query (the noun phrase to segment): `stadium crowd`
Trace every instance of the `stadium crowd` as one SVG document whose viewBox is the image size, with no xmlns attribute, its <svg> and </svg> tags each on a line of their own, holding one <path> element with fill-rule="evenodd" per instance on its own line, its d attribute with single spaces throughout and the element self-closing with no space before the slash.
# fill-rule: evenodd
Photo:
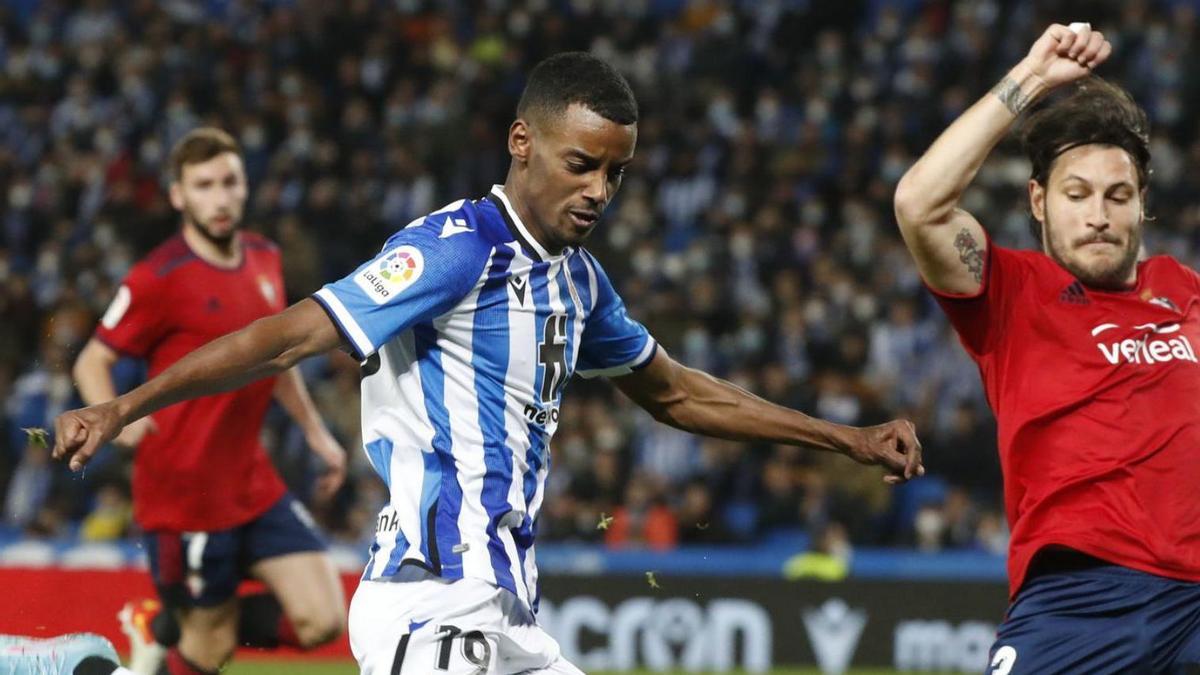
<svg viewBox="0 0 1200 675">
<path fill-rule="evenodd" d="M 0 437 L 0 518 L 11 531 L 109 540 L 131 534 L 127 453 L 111 448 L 80 477 L 53 463 L 21 429 L 50 426 L 56 413 L 78 404 L 69 368 L 132 262 L 170 234 L 178 224 L 164 191 L 164 154 L 185 131 L 204 123 L 227 128 L 241 141 L 252 187 L 247 224 L 279 242 L 293 301 L 348 272 L 405 223 L 456 198 L 482 195 L 507 172 L 506 134 L 525 72 L 543 57 L 562 50 L 587 49 L 610 60 L 630 79 L 642 107 L 637 157 L 591 244 L 631 308 L 670 353 L 780 403 L 845 424 L 873 424 L 901 415 L 917 422 L 930 475 L 896 491 L 849 460 L 798 448 L 700 440 L 656 424 L 603 382 L 577 380 L 569 387 L 553 449 L 554 465 L 540 531 L 544 541 L 601 541 L 612 547 L 748 542 L 802 529 L 832 551 L 865 544 L 1003 551 L 1006 540 L 993 423 L 972 365 L 925 290 L 898 236 L 890 203 L 895 183 L 933 136 L 994 83 L 1049 20 L 1089 18 L 1114 42 L 1114 57 L 1101 73 L 1130 89 L 1154 120 L 1154 176 L 1146 249 L 1197 262 L 1200 207 L 1186 198 L 1200 192 L 1197 69 L 1195 2 L 1064 2 L 807 0 L 350 0 L 20 1 L 0 5 L 0 397 L 6 405 Z M 1032 247 L 1024 188 L 1029 169 L 1013 142 L 990 161 L 965 199 L 998 242 Z M 360 453 L 353 453 L 349 482 L 332 501 L 311 505 L 333 539 L 358 544 L 371 534 L 385 491 Z M 347 448 L 358 447 L 357 363 L 334 354 L 303 366 L 323 413 Z M 318 467 L 283 414 L 272 413 L 267 443 L 293 489 L 306 499 Z M 120 379 L 128 387 L 140 378 L 140 364 L 122 361 Z"/>
</svg>

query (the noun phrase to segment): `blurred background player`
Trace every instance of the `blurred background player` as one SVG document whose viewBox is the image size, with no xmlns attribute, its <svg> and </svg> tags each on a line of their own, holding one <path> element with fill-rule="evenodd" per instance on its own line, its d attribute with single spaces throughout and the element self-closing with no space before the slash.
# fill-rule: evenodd
<svg viewBox="0 0 1200 675">
<path fill-rule="evenodd" d="M 174 405 L 127 427 L 114 442 L 136 449 L 133 479 L 134 517 L 143 530 L 152 573 L 164 604 L 179 623 L 179 644 L 165 655 L 169 673 L 214 672 L 227 662 L 238 644 L 271 647 L 282 644 L 306 648 L 330 641 L 343 631 L 345 604 L 341 587 L 310 516 L 299 501 L 289 494 L 261 446 L 259 436 L 270 401 L 275 398 L 304 431 L 308 444 L 329 467 L 317 492 L 326 497 L 341 484 L 346 455 L 315 410 L 299 371 L 292 369 L 234 391 Z M 212 339 L 283 309 L 286 305 L 278 247 L 260 235 L 240 230 L 248 187 L 238 145 L 226 132 L 213 128 L 198 128 L 185 135 L 170 152 L 170 203 L 181 215 L 182 229 L 133 267 L 75 365 L 74 376 L 84 401 L 95 405 L 117 396 L 110 371 L 121 354 L 147 360 L 150 377 Z M 145 635 L 146 611 L 153 611 L 155 603 L 135 603 L 120 614 L 132 642 Z M 271 592 L 236 598 L 237 586 L 245 577 L 263 580 Z M 169 632 L 159 620 L 159 638 L 170 642 Z"/>
<path fill-rule="evenodd" d="M 461 200 L 415 221 L 391 237 L 373 260 L 283 312 L 196 350 L 140 387 L 110 402 L 65 414 L 57 419 L 55 456 L 80 469 L 101 442 L 120 433 L 124 424 L 175 401 L 236 387 L 292 367 L 300 360 L 343 344 L 363 362 L 363 432 L 366 454 L 391 493 L 351 610 L 351 644 L 363 673 L 575 673 L 582 672 L 562 656 L 557 643 L 537 622 L 539 587 L 534 543 L 548 475 L 550 440 L 558 425 L 563 388 L 573 373 L 609 377 L 620 390 L 657 420 L 694 434 L 816 447 L 885 468 L 884 482 L 899 484 L 924 472 L 912 423 L 896 421 L 865 428 L 834 424 L 767 402 L 743 389 L 674 361 L 627 311 L 598 261 L 582 247 L 619 188 L 636 146 L 638 107 L 628 83 L 612 66 L 584 52 L 567 52 L 548 58 L 531 71 L 507 137 L 511 161 L 506 181 L 478 200 Z"/>
<path fill-rule="evenodd" d="M 895 194 L 896 217 L 915 262 L 979 368 L 998 426 L 1008 519 L 1012 530 L 1008 566 L 1012 603 L 989 656 L 992 674 L 1195 672 L 1200 666 L 1200 467 L 1200 366 L 1193 347 L 1200 342 L 1200 276 L 1171 256 L 1155 256 L 1139 262 L 1150 155 L 1147 117 L 1125 91 L 1090 75 L 1113 51 L 1105 36 L 1083 24 L 1051 25 L 998 85 L 951 124 L 901 180 Z M 1014 250 L 995 244 L 972 214 L 959 207 L 959 200 L 989 153 L 1030 105 L 1053 90 L 1075 82 L 1074 88 L 1024 121 L 1023 140 L 1033 169 L 1027 191 L 1042 251 Z"/>
</svg>

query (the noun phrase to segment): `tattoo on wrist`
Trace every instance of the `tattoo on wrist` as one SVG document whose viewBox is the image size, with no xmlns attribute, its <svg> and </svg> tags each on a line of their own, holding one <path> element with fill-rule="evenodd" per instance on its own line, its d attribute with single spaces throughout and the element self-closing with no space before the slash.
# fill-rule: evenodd
<svg viewBox="0 0 1200 675">
<path fill-rule="evenodd" d="M 982 282 L 984 263 L 984 255 L 978 244 L 967 228 L 963 228 L 956 237 L 954 244 L 959 254 L 960 260 L 964 263 L 976 282 Z"/>
<path fill-rule="evenodd" d="M 1005 76 L 991 91 L 1007 108 L 1014 116 L 1019 116 L 1024 109 L 1028 107 L 1031 101 L 1030 97 L 1022 91 L 1019 84 L 1009 76 Z"/>
</svg>

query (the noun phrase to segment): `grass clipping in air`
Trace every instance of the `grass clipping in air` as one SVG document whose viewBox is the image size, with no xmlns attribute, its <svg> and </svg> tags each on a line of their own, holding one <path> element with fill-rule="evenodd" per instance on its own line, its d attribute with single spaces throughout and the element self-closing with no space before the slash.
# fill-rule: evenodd
<svg viewBox="0 0 1200 675">
<path fill-rule="evenodd" d="M 48 430 L 38 427 L 32 427 L 30 428 L 21 428 L 21 430 L 27 434 L 27 442 L 34 447 L 45 449 L 49 448 L 48 439 Z"/>
</svg>

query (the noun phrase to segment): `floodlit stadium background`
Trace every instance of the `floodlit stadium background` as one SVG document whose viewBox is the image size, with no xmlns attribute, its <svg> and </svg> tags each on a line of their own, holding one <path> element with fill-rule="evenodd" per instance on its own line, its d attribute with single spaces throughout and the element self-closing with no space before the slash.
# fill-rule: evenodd
<svg viewBox="0 0 1200 675">
<path fill-rule="evenodd" d="M 82 476 L 73 476 L 26 442 L 22 427 L 49 427 L 55 414 L 78 404 L 68 368 L 130 265 L 176 227 L 162 184 L 164 153 L 181 134 L 202 123 L 225 127 L 242 142 L 252 189 L 247 224 L 280 242 L 293 301 L 351 270 L 405 223 L 456 198 L 480 196 L 507 173 L 506 133 L 527 69 L 552 52 L 584 48 L 608 59 L 630 78 L 642 108 L 638 150 L 621 192 L 590 242 L 631 309 L 677 359 L 732 380 L 770 399 L 840 423 L 871 424 L 902 415 L 918 422 L 930 476 L 900 489 L 888 489 L 874 470 L 802 449 L 701 440 L 658 426 L 603 383 L 574 381 L 562 411 L 539 547 L 550 607 L 545 617 L 585 669 L 809 665 L 979 671 L 1004 604 L 1004 527 L 993 426 L 974 370 L 920 282 L 896 232 L 890 201 L 895 182 L 937 133 L 1016 62 L 1049 21 L 1089 20 L 1113 41 L 1114 55 L 1100 73 L 1129 89 L 1155 122 L 1148 250 L 1197 262 L 1200 77 L 1195 1 L 1055 2 L 828 0 L 206 1 L 7 0 L 0 8 L 0 458 L 0 587 L 18 589 L 0 620 L 0 631 L 46 634 L 88 628 L 116 636 L 112 609 L 83 590 L 110 583 L 111 596 L 148 591 L 129 511 L 129 457 L 108 448 Z M 351 587 L 385 493 L 361 453 L 352 452 L 350 478 L 331 503 L 309 499 L 316 463 L 279 411 L 269 417 L 267 442 L 286 478 L 326 528 Z M 999 243 L 1027 247 L 1026 164 L 1011 142 L 993 155 L 964 200 Z M 347 448 L 358 447 L 357 365 L 338 356 L 307 362 L 304 371 L 326 418 Z M 344 644 L 323 653 L 329 673 L 347 669 Z M 140 364 L 123 361 L 118 372 L 125 388 L 140 381 Z M 257 661 L 233 672 L 267 672 L 272 662 Z"/>
</svg>

